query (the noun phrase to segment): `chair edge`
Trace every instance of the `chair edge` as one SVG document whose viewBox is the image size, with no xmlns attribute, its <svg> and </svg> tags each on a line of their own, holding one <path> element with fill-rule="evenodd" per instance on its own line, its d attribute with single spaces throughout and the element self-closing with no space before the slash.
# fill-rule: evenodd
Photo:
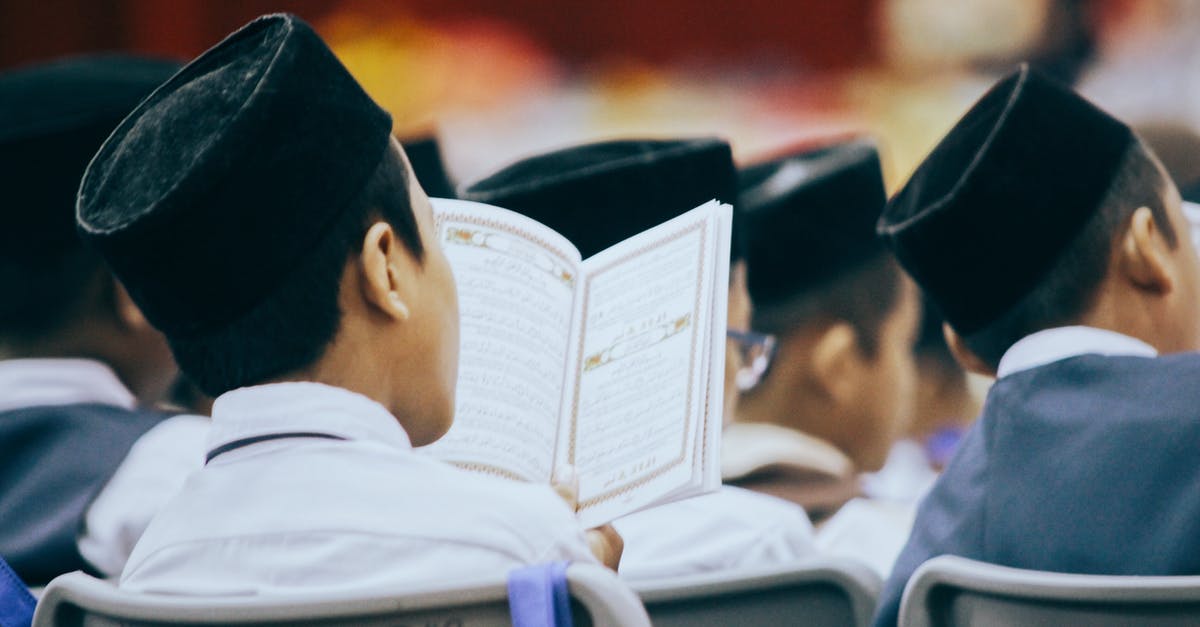
<svg viewBox="0 0 1200 627">
<path fill-rule="evenodd" d="M 636 582 L 632 587 L 646 606 L 712 594 L 732 595 L 743 592 L 810 583 L 835 583 L 848 595 L 856 625 L 868 625 L 875 612 L 882 586 L 882 578 L 865 564 L 849 558 L 818 556 L 788 564 L 712 572 L 660 581 Z"/>
<path fill-rule="evenodd" d="M 1143 602 L 1152 603 L 1175 602 L 1200 602 L 1200 576 L 1161 576 L 1105 575 L 1063 573 L 1016 568 L 992 564 L 955 555 L 940 555 L 925 561 L 911 576 L 902 596 L 900 610 L 901 624 L 913 627 L 928 627 L 933 620 L 926 601 L 940 587 L 951 587 L 999 597 L 1071 602 Z"/>
</svg>

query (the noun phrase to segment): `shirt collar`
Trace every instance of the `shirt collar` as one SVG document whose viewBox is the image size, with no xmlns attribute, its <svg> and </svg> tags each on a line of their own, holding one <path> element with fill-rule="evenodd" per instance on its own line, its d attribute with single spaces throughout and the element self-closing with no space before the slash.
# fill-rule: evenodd
<svg viewBox="0 0 1200 627">
<path fill-rule="evenodd" d="M 722 437 L 721 465 L 723 478 L 727 480 L 740 479 L 764 467 L 777 464 L 786 464 L 800 466 L 834 476 L 844 476 L 853 472 L 853 462 L 841 451 L 831 443 L 803 432 L 770 423 L 750 423 L 734 422 L 724 428 Z"/>
<path fill-rule="evenodd" d="M 136 406 L 136 398 L 122 383 L 112 369 L 100 362 L 88 359 L 69 358 L 65 359 L 33 358 L 0 360 L 0 411 L 10 411 L 23 408 L 80 404 L 100 404 L 132 409 Z"/>
<path fill-rule="evenodd" d="M 243 439 L 280 433 L 303 432 L 316 432 L 351 440 L 368 440 L 381 442 L 402 449 L 412 449 L 409 438 L 397 419 L 382 405 L 360 394 L 341 388 L 313 382 L 288 382 L 240 388 L 221 395 L 213 402 L 212 425 L 207 442 L 209 450 Z"/>
<path fill-rule="evenodd" d="M 1084 326 L 1068 326 L 1044 330 L 1025 337 L 1009 348 L 1001 358 L 997 370 L 998 378 L 1061 360 L 1085 354 L 1096 354 L 1110 356 L 1124 356 L 1157 357 L 1157 350 L 1145 342 L 1129 336 L 1108 330 Z"/>
</svg>

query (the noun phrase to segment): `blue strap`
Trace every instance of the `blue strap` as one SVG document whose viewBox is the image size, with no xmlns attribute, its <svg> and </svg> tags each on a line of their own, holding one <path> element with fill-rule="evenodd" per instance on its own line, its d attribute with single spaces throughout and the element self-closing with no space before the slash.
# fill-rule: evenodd
<svg viewBox="0 0 1200 627">
<path fill-rule="evenodd" d="M 519 568 L 511 571 L 508 577 L 507 586 L 511 616 L 514 627 L 572 627 L 569 592 L 566 573 L 568 562 L 561 561 Z"/>
<path fill-rule="evenodd" d="M 32 622 L 36 601 L 23 582 L 4 560 L 0 557 L 0 627 L 29 627 Z"/>
</svg>

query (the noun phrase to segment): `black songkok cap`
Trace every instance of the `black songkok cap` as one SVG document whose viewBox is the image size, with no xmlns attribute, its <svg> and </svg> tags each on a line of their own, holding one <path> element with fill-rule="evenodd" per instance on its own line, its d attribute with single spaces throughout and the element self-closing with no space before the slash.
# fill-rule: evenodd
<svg viewBox="0 0 1200 627">
<path fill-rule="evenodd" d="M 446 170 L 438 140 L 433 136 L 424 136 L 417 138 L 402 140 L 402 146 L 412 168 L 413 173 L 419 183 L 428 196 L 440 198 L 455 198 L 455 187 Z"/>
<path fill-rule="evenodd" d="M 141 100 L 182 66 L 178 63 L 162 60 L 116 55 L 71 58 L 18 69 L 0 75 L 0 186 L 5 196 L 0 213 L 0 258 L 23 264 L 55 263 L 55 258 L 81 247 L 75 228 L 75 197 L 85 168 L 106 137 Z"/>
<path fill-rule="evenodd" d="M 462 190 L 461 198 L 498 206 L 527 215 L 567 237 L 586 258 L 643 231 L 675 217 L 714 198 L 729 203 L 735 199 L 736 169 L 728 143 L 714 138 L 680 140 L 617 140 L 571 147 L 522 160 Z"/>
<path fill-rule="evenodd" d="M 1019 302 L 1055 264 L 1059 255 L 1101 204 L 1125 152 L 1136 139 L 1129 128 L 1068 89 L 1023 66 L 990 89 L 951 130 L 886 207 L 877 229 L 894 251 L 900 262 L 936 303 L 956 332 L 966 335 L 979 330 Z"/>
<path fill-rule="evenodd" d="M 390 138 L 391 118 L 369 98 L 308 24 L 291 15 L 279 14 L 258 18 L 194 60 L 147 99 L 113 133 L 87 170 L 79 193 L 77 217 L 81 234 L 101 251 L 151 322 L 170 336 L 189 337 L 222 327 L 242 316 L 269 294 L 357 197 L 385 154 Z"/>
<path fill-rule="evenodd" d="M 778 160 L 750 166 L 742 170 L 740 206 L 744 214 L 747 247 L 748 288 L 754 306 L 767 307 L 781 304 L 810 290 L 828 284 L 887 251 L 875 235 L 875 225 L 887 199 L 879 156 L 874 144 L 865 138 L 792 155 Z"/>
</svg>

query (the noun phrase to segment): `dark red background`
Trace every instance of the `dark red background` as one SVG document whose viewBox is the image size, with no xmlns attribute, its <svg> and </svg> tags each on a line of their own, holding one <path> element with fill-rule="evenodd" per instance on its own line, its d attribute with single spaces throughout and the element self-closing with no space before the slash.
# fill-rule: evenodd
<svg viewBox="0 0 1200 627">
<path fill-rule="evenodd" d="M 853 66 L 872 61 L 878 53 L 874 13 L 879 0 L 610 0 L 201 0 L 0 0 L 0 68 L 70 53 L 112 50 L 154 53 L 184 58 L 194 56 L 258 14 L 288 10 L 316 23 L 331 12 L 348 7 L 371 14 L 406 13 L 434 21 L 485 17 L 512 23 L 569 65 L 584 65 L 618 51 L 623 56 L 654 63 L 688 62 L 731 63 L 765 58 L 796 67 L 821 70 Z"/>
</svg>

